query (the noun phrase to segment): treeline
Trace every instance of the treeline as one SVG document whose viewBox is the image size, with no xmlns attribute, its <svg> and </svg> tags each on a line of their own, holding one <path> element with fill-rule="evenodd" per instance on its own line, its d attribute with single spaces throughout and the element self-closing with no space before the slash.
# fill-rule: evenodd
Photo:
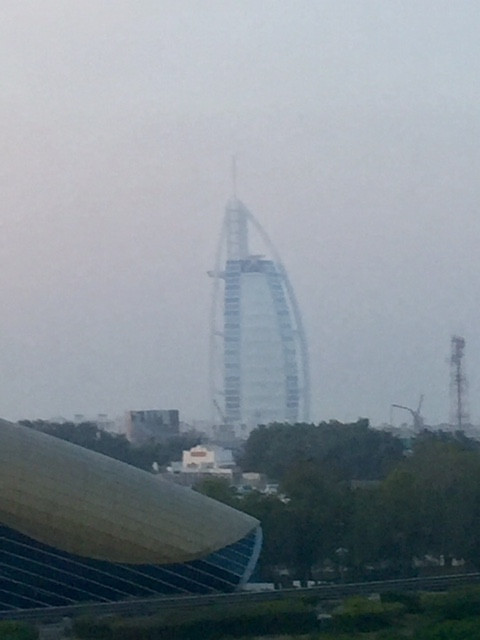
<svg viewBox="0 0 480 640">
<path fill-rule="evenodd" d="M 281 572 L 300 580 L 333 578 L 337 580 L 394 577 L 416 575 L 424 563 L 445 564 L 445 571 L 451 571 L 452 559 L 463 560 L 469 568 L 480 569 L 480 444 L 459 433 L 455 434 L 424 432 L 415 439 L 411 448 L 406 452 L 400 441 L 387 433 L 371 429 L 365 420 L 353 424 L 273 425 L 255 429 L 246 444 L 243 460 L 244 468 L 265 472 L 280 483 L 280 496 L 268 496 L 255 492 L 240 497 L 220 480 L 204 481 L 199 489 L 259 518 L 264 530 L 264 545 L 260 560 L 260 578 L 277 581 Z"/>
<path fill-rule="evenodd" d="M 116 434 L 100 429 L 96 423 L 92 422 L 75 423 L 71 422 L 58 423 L 41 420 L 21 420 L 20 424 L 57 437 L 88 449 L 90 449 L 148 471 L 152 471 L 155 462 L 160 467 L 167 465 L 173 460 L 181 459 L 183 450 L 188 449 L 201 442 L 201 435 L 195 432 L 182 434 L 170 437 L 164 442 L 160 443 L 151 441 L 139 446 L 132 445 L 124 434 Z"/>
<path fill-rule="evenodd" d="M 353 423 L 281 424 L 259 427 L 252 432 L 238 461 L 243 470 L 260 472 L 279 483 L 279 495 L 268 495 L 255 491 L 241 495 L 226 482 L 213 477 L 202 481 L 198 490 L 255 516 L 263 523 L 264 543 L 259 564 L 259 579 L 279 581 L 286 573 L 290 579 L 308 580 L 377 578 L 416 575 L 424 563 L 441 563 L 451 572 L 453 560 L 464 561 L 466 568 L 480 570 L 480 444 L 461 433 L 424 432 L 417 436 L 409 449 L 391 434 L 370 428 L 366 419 Z M 23 424 L 150 471 L 154 462 L 161 467 L 181 457 L 181 451 L 201 442 L 200 434 L 182 434 L 161 444 L 152 442 L 139 447 L 132 445 L 124 436 L 103 431 L 94 423 L 54 423 L 39 420 Z"/>
<path fill-rule="evenodd" d="M 376 600 L 358 596 L 348 597 L 340 603 L 336 601 L 317 603 L 314 597 L 260 603 L 224 604 L 211 604 L 207 607 L 168 612 L 140 618 L 78 618 L 73 621 L 72 629 L 75 637 L 90 640 L 196 640 L 226 640 L 268 637 L 296 640 L 358 640 L 367 638 L 376 640 L 478 640 L 480 620 L 479 612 L 480 594 L 478 586 L 439 594 L 425 593 L 384 593 Z"/>
<path fill-rule="evenodd" d="M 312 424 L 299 424 L 275 423 L 267 427 L 261 426 L 251 432 L 239 462 L 244 471 L 256 471 L 264 473 L 271 479 L 282 481 L 298 466 L 308 462 L 321 466 L 325 473 L 331 474 L 339 480 L 359 479 L 366 480 L 375 480 L 383 478 L 403 457 L 404 447 L 399 439 L 387 432 L 371 429 L 367 419 L 361 419 L 354 423 L 346 424 L 335 421 L 321 423 L 317 426 Z"/>
</svg>

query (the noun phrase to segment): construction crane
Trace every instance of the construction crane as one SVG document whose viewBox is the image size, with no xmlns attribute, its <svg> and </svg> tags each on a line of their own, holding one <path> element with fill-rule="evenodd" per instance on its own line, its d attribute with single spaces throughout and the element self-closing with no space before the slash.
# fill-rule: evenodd
<svg viewBox="0 0 480 640">
<path fill-rule="evenodd" d="M 424 418 L 422 417 L 420 412 L 424 397 L 423 393 L 420 397 L 417 409 L 416 410 L 409 407 L 397 404 L 392 404 L 391 407 L 394 408 L 398 408 L 410 412 L 413 418 L 413 426 L 416 432 L 423 430 L 424 426 Z"/>
<path fill-rule="evenodd" d="M 213 402 L 214 406 L 218 413 L 220 417 L 223 424 L 226 424 L 226 419 L 225 415 L 216 399 L 214 399 Z"/>
</svg>

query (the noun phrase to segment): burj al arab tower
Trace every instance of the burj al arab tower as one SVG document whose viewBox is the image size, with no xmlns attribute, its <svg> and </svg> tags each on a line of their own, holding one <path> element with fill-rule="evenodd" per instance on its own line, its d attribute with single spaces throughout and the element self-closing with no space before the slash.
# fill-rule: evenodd
<svg viewBox="0 0 480 640">
<path fill-rule="evenodd" d="M 262 226 L 242 202 L 235 196 L 227 203 L 217 250 L 214 270 L 209 272 L 213 279 L 213 291 L 210 324 L 210 388 L 213 420 L 233 427 L 245 436 L 258 425 L 279 422 L 292 423 L 309 420 L 310 389 L 307 344 L 300 311 L 289 278 L 276 250 Z M 249 246 L 249 235 L 260 244 L 265 253 L 251 253 Z"/>
</svg>

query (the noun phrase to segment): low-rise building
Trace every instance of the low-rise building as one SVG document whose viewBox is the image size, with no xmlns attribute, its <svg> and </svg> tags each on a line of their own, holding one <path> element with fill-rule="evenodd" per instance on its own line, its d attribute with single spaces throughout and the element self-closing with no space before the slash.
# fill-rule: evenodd
<svg viewBox="0 0 480 640">
<path fill-rule="evenodd" d="M 204 475 L 215 475 L 226 479 L 233 484 L 239 472 L 234 459 L 232 451 L 215 445 L 206 445 L 200 444 L 182 452 L 182 461 L 173 461 L 167 469 L 168 473 L 175 475 L 182 484 L 188 484 L 192 485 L 199 481 Z"/>
<path fill-rule="evenodd" d="M 182 465 L 183 469 L 197 470 L 220 469 L 230 469 L 235 467 L 232 451 L 221 447 L 217 445 L 204 445 L 200 444 L 193 447 L 189 450 L 183 451 L 182 458 Z"/>
<path fill-rule="evenodd" d="M 179 427 L 180 423 L 178 410 L 156 410 L 132 410 L 127 412 L 126 417 L 126 432 L 128 440 L 133 443 L 140 445 L 149 442 L 163 442 L 170 437 L 177 436 L 180 431 Z"/>
</svg>

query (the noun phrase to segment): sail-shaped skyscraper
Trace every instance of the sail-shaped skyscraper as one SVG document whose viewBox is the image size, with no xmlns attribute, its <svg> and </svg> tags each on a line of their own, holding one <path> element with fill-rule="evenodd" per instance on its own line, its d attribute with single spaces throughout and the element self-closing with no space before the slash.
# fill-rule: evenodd
<svg viewBox="0 0 480 640">
<path fill-rule="evenodd" d="M 245 436 L 257 425 L 275 422 L 289 422 L 308 421 L 310 397 L 308 354 L 307 344 L 301 316 L 289 278 L 276 250 L 264 229 L 243 203 L 235 195 L 227 204 L 217 251 L 215 269 L 209 273 L 214 278 L 211 320 L 210 358 L 210 381 L 212 406 L 223 423 L 240 429 Z M 249 246 L 249 231 L 253 231 L 265 247 L 266 254 L 251 253 Z"/>
</svg>

